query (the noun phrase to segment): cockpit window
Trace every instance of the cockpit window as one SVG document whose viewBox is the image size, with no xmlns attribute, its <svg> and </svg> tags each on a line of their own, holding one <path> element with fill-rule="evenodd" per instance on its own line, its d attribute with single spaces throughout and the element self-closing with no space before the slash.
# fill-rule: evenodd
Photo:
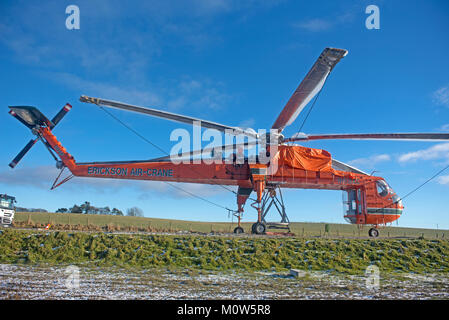
<svg viewBox="0 0 449 320">
<path fill-rule="evenodd" d="M 379 180 L 375 182 L 377 183 L 376 184 L 378 193 L 381 197 L 384 197 L 388 195 L 390 191 L 390 188 L 387 183 L 383 180 Z"/>
<path fill-rule="evenodd" d="M 395 193 L 392 198 L 394 204 L 396 204 L 401 207 L 402 205 L 403 207 L 402 200 L 399 196 L 398 197 Z"/>
</svg>

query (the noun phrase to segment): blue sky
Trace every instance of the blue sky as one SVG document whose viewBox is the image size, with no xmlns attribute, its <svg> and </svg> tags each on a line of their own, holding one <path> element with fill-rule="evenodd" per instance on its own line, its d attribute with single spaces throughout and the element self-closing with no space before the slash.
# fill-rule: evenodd
<svg viewBox="0 0 449 320">
<path fill-rule="evenodd" d="M 133 206 L 142 207 L 146 216 L 213 221 L 228 221 L 227 212 L 162 183 L 120 181 L 77 178 L 53 191 L 48 190 L 58 172 L 43 145 L 36 145 L 13 171 L 7 165 L 32 136 L 27 129 L 8 114 L 8 105 L 34 105 L 50 118 L 68 101 L 74 108 L 53 132 L 77 161 L 148 159 L 164 155 L 121 126 L 96 107 L 77 101 L 82 94 L 158 108 L 235 126 L 249 126 L 256 129 L 270 127 L 297 86 L 325 47 L 345 48 L 350 52 L 333 70 L 303 130 L 308 133 L 418 132 L 449 132 L 449 62 L 448 58 L 449 3 L 445 1 L 249 1 L 192 1 L 1 1 L 0 9 L 0 89 L 2 151 L 0 155 L 0 192 L 15 195 L 20 206 L 56 209 L 87 201 L 97 206 L 117 207 L 123 210 Z M 400 196 L 406 194 L 449 163 L 449 143 L 369 141 L 319 141 L 303 145 L 328 150 L 335 158 L 385 178 Z M 405 212 L 398 222 L 400 226 L 449 228 L 449 170 L 404 200 Z M 344 223 L 340 191 L 285 190 L 287 208 L 291 221 L 306 221 Z M 191 128 L 159 119 L 113 110 L 114 114 L 154 143 L 169 151 L 173 145 L 169 139 L 172 129 Z M 233 194 L 219 187 L 178 184 L 179 186 L 225 207 L 236 208 Z M 380 8 L 380 30 L 369 30 L 365 28 L 366 8 L 371 3 Z M 65 25 L 67 5 L 76 4 L 80 10 L 80 30 L 68 30 Z M 305 116 L 305 111 L 285 132 L 286 137 L 296 133 Z M 244 220 L 254 221 L 257 215 L 247 204 Z"/>
</svg>

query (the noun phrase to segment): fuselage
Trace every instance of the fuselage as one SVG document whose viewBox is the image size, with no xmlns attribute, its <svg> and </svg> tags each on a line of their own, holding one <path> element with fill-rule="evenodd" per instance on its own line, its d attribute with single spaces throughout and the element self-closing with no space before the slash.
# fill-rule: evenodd
<svg viewBox="0 0 449 320">
<path fill-rule="evenodd" d="M 74 176 L 98 178 L 165 181 L 206 184 L 235 185 L 246 191 L 237 195 L 238 210 L 243 212 L 243 206 L 249 197 L 248 191 L 255 191 L 259 195 L 266 188 L 273 185 L 285 188 L 341 190 L 347 195 L 345 219 L 350 223 L 379 225 L 391 222 L 400 217 L 403 209 L 402 203 L 383 178 L 350 171 L 338 170 L 333 167 L 330 153 L 324 150 L 304 147 L 295 145 L 279 145 L 267 164 L 253 163 L 247 159 L 239 163 L 232 161 L 220 161 L 200 160 L 175 163 L 168 161 L 156 161 L 152 160 L 134 161 L 78 163 L 74 159 L 60 143 L 48 128 L 42 128 L 42 135 L 51 147 L 59 156 L 66 167 L 71 171 Z"/>
</svg>

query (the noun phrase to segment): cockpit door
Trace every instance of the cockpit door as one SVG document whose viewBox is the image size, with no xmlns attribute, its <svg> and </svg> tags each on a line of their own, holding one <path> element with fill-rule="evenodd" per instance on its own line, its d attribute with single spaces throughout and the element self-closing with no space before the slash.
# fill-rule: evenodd
<svg viewBox="0 0 449 320">
<path fill-rule="evenodd" d="M 365 224 L 365 195 L 362 189 L 349 189 L 344 192 L 345 197 L 343 202 L 345 210 L 345 217 L 350 223 L 357 224 Z"/>
</svg>

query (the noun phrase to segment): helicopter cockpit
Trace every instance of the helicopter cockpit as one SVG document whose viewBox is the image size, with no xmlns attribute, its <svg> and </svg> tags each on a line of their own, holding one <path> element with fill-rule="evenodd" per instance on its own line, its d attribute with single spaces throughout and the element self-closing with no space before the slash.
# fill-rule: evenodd
<svg viewBox="0 0 449 320">
<path fill-rule="evenodd" d="M 392 198 L 393 203 L 399 205 L 397 206 L 402 207 L 402 201 L 400 198 L 388 184 L 385 180 L 377 180 L 376 183 L 377 193 L 378 191 L 379 196 L 383 198 L 388 196 L 389 194 Z"/>
</svg>

